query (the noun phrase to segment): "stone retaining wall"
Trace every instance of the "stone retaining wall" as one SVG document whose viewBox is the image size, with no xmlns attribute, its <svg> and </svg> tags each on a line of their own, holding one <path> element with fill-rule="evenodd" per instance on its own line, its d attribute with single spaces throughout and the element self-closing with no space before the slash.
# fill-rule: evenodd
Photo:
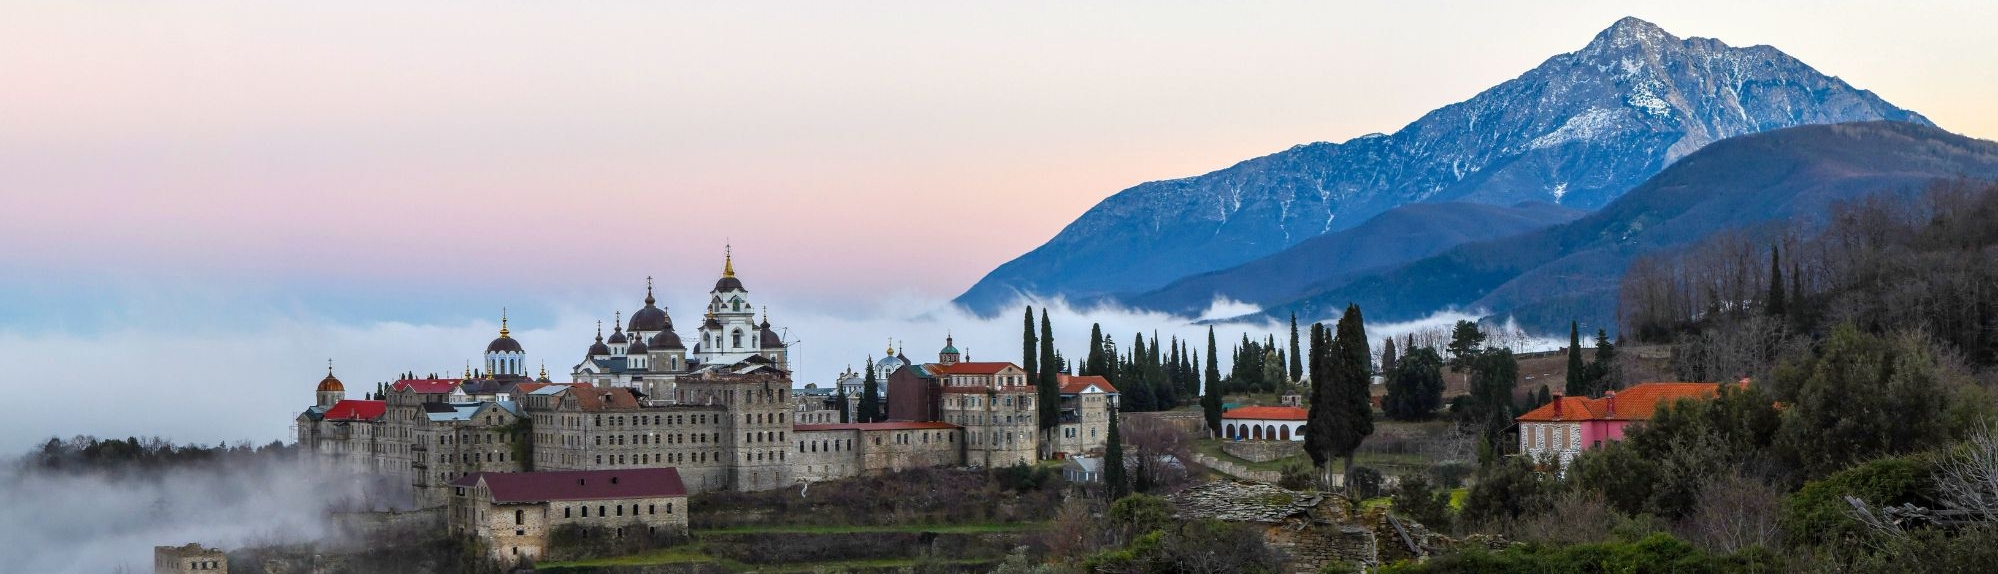
<svg viewBox="0 0 1998 574">
<path fill-rule="evenodd" d="M 1253 462 L 1266 462 L 1297 455 L 1303 454 L 1303 446 L 1301 441 L 1227 441 L 1222 443 L 1222 450 L 1232 456 Z"/>
<path fill-rule="evenodd" d="M 1250 470 L 1238 463 L 1223 461 L 1211 456 L 1196 453 L 1192 456 L 1196 463 L 1214 470 L 1240 479 L 1258 482 L 1275 483 L 1281 479 L 1281 473 L 1274 471 L 1260 471 Z"/>
</svg>

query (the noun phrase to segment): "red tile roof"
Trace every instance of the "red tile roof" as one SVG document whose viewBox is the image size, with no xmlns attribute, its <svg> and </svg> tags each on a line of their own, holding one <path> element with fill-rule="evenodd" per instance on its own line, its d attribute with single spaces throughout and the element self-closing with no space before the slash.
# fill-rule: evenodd
<svg viewBox="0 0 1998 574">
<path fill-rule="evenodd" d="M 483 481 L 491 493 L 492 501 L 502 503 L 645 498 L 685 496 L 687 492 L 676 468 L 640 468 L 616 470 L 529 472 L 519 473 L 473 473 L 452 482 L 452 486 L 471 487 Z"/>
<path fill-rule="evenodd" d="M 386 407 L 386 401 L 368 400 L 341 400 L 327 410 L 323 417 L 326 420 L 372 421 L 380 418 L 384 415 Z"/>
<path fill-rule="evenodd" d="M 848 430 L 871 431 L 900 430 L 931 430 L 954 429 L 961 428 L 954 424 L 939 422 L 925 422 L 891 421 L 892 422 L 864 423 L 815 424 L 806 424 L 794 425 L 794 431 L 798 432 L 811 431 L 829 431 Z"/>
<path fill-rule="evenodd" d="M 1306 420 L 1309 412 L 1300 407 L 1277 406 L 1246 406 L 1226 411 L 1223 415 L 1223 419 L 1276 420 Z"/>
<path fill-rule="evenodd" d="M 592 411 L 614 409 L 636 409 L 640 407 L 639 401 L 632 389 L 623 387 L 597 388 L 579 388 L 568 393 L 577 399 L 580 409 L 587 411 Z"/>
<path fill-rule="evenodd" d="M 1010 367 L 1017 368 L 1012 362 L 961 362 L 948 365 L 938 364 L 927 365 L 927 369 L 934 373 L 942 374 L 991 375 Z"/>
<path fill-rule="evenodd" d="M 1083 392 L 1090 386 L 1096 386 L 1104 393 L 1119 393 L 1117 389 L 1109 383 L 1105 377 L 1099 376 L 1074 376 L 1062 374 L 1057 376 L 1061 394 L 1078 394 Z"/>
<path fill-rule="evenodd" d="M 1709 399 L 1717 396 L 1720 385 L 1716 383 L 1652 382 L 1637 385 L 1608 394 L 1601 398 L 1563 397 L 1519 416 L 1516 420 L 1534 422 L 1604 420 L 1650 420 L 1659 406 L 1681 399 Z"/>
<path fill-rule="evenodd" d="M 391 391 L 399 391 L 407 389 L 420 394 L 448 394 L 461 383 L 463 379 L 406 379 L 398 381 L 391 386 Z"/>
</svg>

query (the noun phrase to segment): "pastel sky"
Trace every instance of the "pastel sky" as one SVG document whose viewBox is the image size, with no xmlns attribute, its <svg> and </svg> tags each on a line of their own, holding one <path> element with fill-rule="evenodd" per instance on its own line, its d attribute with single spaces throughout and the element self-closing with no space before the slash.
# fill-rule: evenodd
<svg viewBox="0 0 1998 574">
<path fill-rule="evenodd" d="M 1198 174 L 1293 145 L 1395 130 L 1423 113 L 1515 76 L 1631 14 L 1678 34 L 1773 46 L 1965 135 L 1998 138 L 1998 44 L 1988 39 L 1998 2 L 1536 2 L 517 2 L 0 2 L 0 310 L 0 341 L 16 347 L 3 370 L 55 390 L 104 380 L 103 368 L 180 385 L 172 406 L 230 412 L 213 390 L 311 379 L 327 355 L 345 355 L 362 379 L 460 364 L 479 349 L 501 305 L 516 308 L 516 329 L 545 333 L 552 370 L 580 352 L 594 318 L 633 308 L 647 275 L 657 275 L 669 306 L 697 306 L 730 242 L 749 286 L 771 303 L 778 322 L 813 323 L 804 375 L 824 379 L 892 336 L 921 341 L 969 320 L 937 311 L 987 270 L 1038 245 L 1101 198 L 1138 182 Z M 80 421 L 33 421 L 28 434 L 146 431 L 106 413 Z M 223 433 L 264 438 L 286 415 Z M 285 386 L 269 392 L 285 405 L 310 397 Z M 994 328 L 982 347 L 1018 349 Z M 1087 313 L 1060 330 L 1086 332 Z"/>
</svg>

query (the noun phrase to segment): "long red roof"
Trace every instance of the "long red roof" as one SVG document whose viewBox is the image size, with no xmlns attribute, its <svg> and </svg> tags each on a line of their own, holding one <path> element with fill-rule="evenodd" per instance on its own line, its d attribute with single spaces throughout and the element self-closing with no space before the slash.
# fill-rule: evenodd
<svg viewBox="0 0 1998 574">
<path fill-rule="evenodd" d="M 370 421 L 378 419 L 384 415 L 386 407 L 385 401 L 371 400 L 341 400 L 327 410 L 322 419 L 327 420 L 349 420 Z"/>
<path fill-rule="evenodd" d="M 1223 415 L 1223 419 L 1276 420 L 1307 420 L 1309 412 L 1302 408 L 1285 406 L 1246 406 L 1226 411 Z"/>
<path fill-rule="evenodd" d="M 889 421 L 891 422 L 866 423 L 805 424 L 794 425 L 794 431 L 800 432 L 809 431 L 829 431 L 848 430 L 871 431 L 900 430 L 940 430 L 961 428 L 956 425 L 948 423 L 936 422 Z"/>
<path fill-rule="evenodd" d="M 988 375 L 995 374 L 1009 367 L 1018 367 L 1012 363 L 1008 362 L 961 362 L 948 365 L 940 364 L 931 364 L 926 367 L 934 373 L 947 374 Z"/>
<path fill-rule="evenodd" d="M 409 390 L 421 394 L 447 394 L 460 385 L 462 379 L 407 379 L 398 381 L 391 386 L 391 391 Z"/>
<path fill-rule="evenodd" d="M 471 487 L 483 480 L 490 492 L 493 501 L 502 503 L 645 498 L 685 496 L 687 492 L 676 468 L 639 468 L 616 470 L 527 472 L 521 473 L 473 473 L 452 482 L 452 486 Z"/>
<path fill-rule="evenodd" d="M 1650 420 L 1659 406 L 1683 399 L 1710 399 L 1718 395 L 1720 385 L 1716 383 L 1670 382 L 1650 382 L 1633 386 L 1599 398 L 1575 397 L 1559 397 L 1554 401 L 1519 416 L 1517 421 L 1536 422 L 1605 420 Z"/>
</svg>

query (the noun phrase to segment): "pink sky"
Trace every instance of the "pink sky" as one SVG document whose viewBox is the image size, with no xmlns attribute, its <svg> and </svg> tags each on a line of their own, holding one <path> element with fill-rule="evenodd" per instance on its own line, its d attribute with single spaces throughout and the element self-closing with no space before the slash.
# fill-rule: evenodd
<svg viewBox="0 0 1998 574">
<path fill-rule="evenodd" d="M 1424 112 L 1514 76 L 1628 14 L 1650 19 L 1679 35 L 1715 36 L 1736 45 L 1767 43 L 1969 136 L 1997 137 L 1998 49 L 1981 25 L 1998 20 L 1994 2 L 1875 6 L 1857 2 L 1584 2 L 1402 6 L 1398 3 L 1035 4 L 907 3 L 492 3 L 49 2 L 0 7 L 0 77 L 8 80 L 0 124 L 0 242 L 0 267 L 58 276 L 83 268 L 159 269 L 226 280 L 277 276 L 365 283 L 419 272 L 461 276 L 503 269 L 522 282 L 571 283 L 618 260 L 709 276 L 725 241 L 753 260 L 762 286 L 860 296 L 893 289 L 951 297 L 996 265 L 1037 245 L 1101 198 L 1140 181 L 1194 175 L 1299 143 L 1394 130 Z"/>
</svg>

